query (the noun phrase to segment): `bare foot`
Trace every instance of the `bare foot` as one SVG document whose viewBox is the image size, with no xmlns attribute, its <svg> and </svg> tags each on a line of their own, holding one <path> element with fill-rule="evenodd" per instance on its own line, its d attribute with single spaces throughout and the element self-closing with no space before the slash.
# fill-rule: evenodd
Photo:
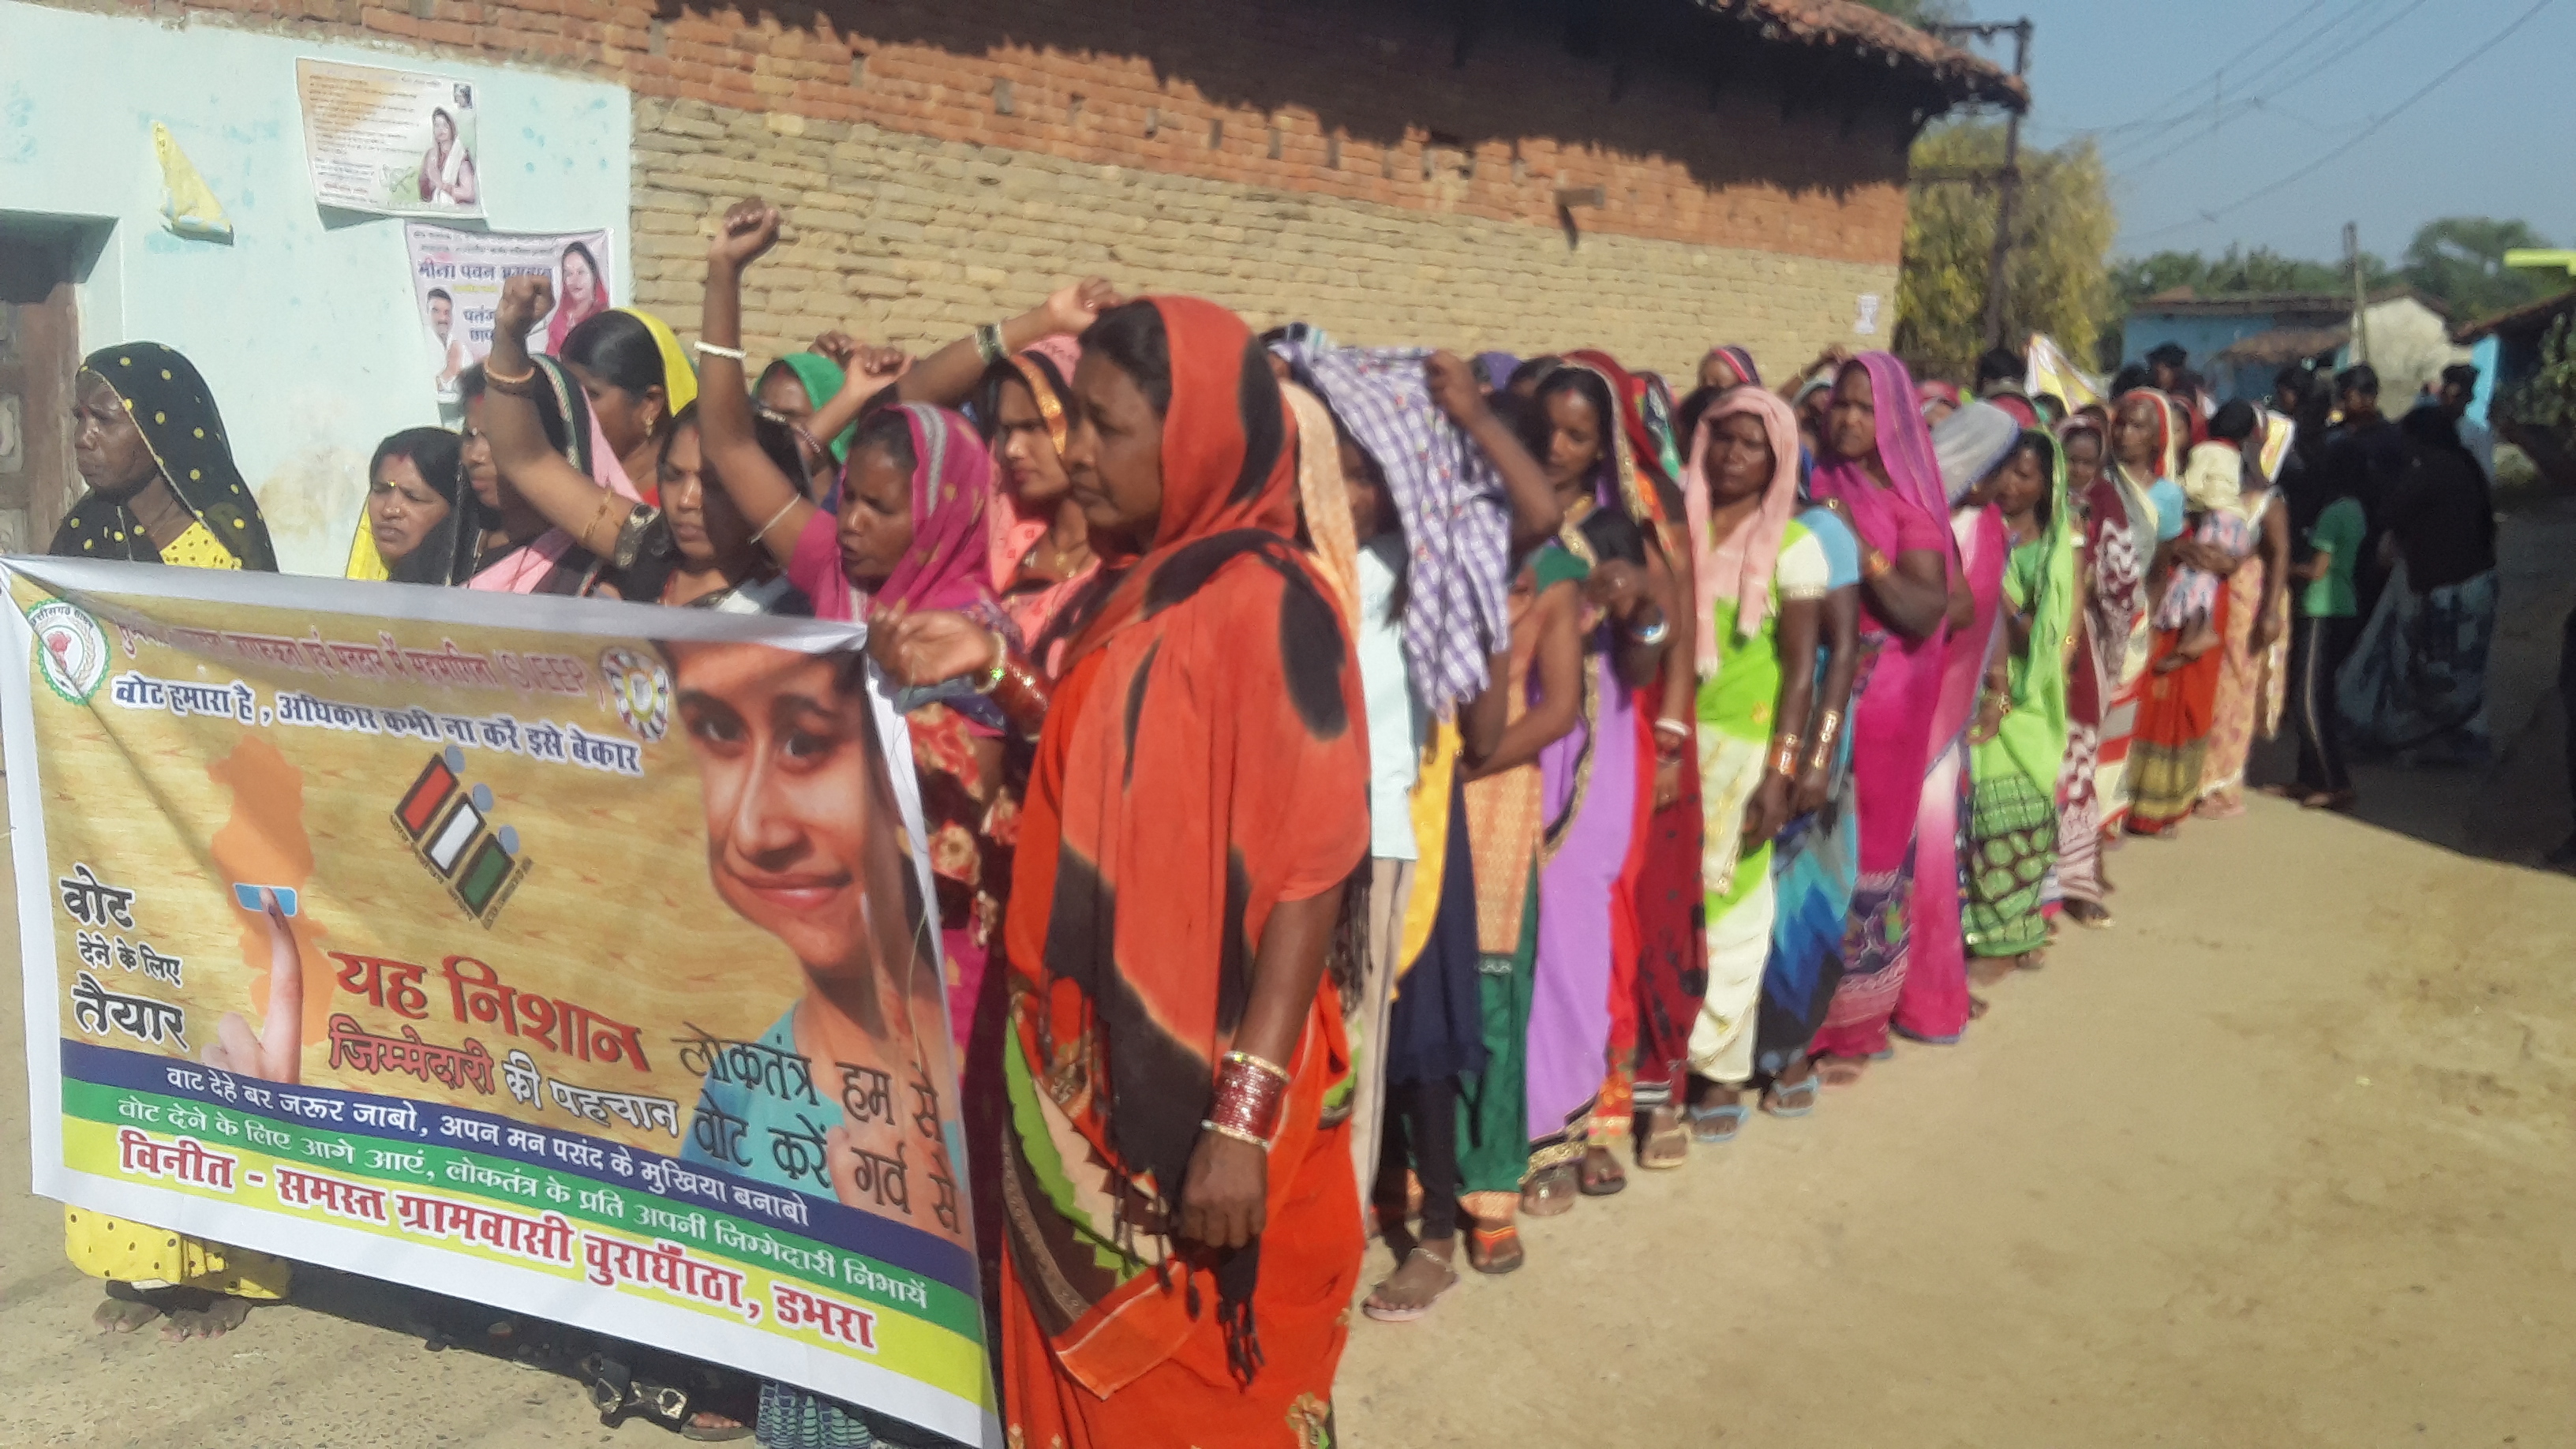
<svg viewBox="0 0 2576 1449">
<path fill-rule="evenodd" d="M 1972 985 L 1980 987 L 1991 987 L 2012 975 L 2016 964 L 2016 958 L 1982 957 L 1973 958 L 1968 967 L 1968 976 Z"/>
<path fill-rule="evenodd" d="M 1376 1286 L 1361 1307 L 1369 1318 L 1384 1322 L 1412 1322 L 1424 1316 L 1436 1300 L 1459 1280 L 1453 1266 L 1456 1241 L 1455 1237 L 1420 1243 L 1391 1275 Z"/>
<path fill-rule="evenodd" d="M 2113 923 L 2113 917 L 2107 908 L 2096 902 L 2081 900 L 2069 900 L 2065 906 L 2065 916 L 2079 926 L 2091 929 L 2105 929 Z"/>
<path fill-rule="evenodd" d="M 227 1295 L 217 1295 L 202 1309 L 171 1309 L 167 1315 L 168 1320 L 162 1331 L 162 1338 L 170 1342 L 218 1338 L 240 1326 L 247 1316 L 250 1305 L 247 1300 Z"/>
<path fill-rule="evenodd" d="M 99 1332 L 121 1334 L 134 1332 L 162 1316 L 163 1308 L 145 1298 L 144 1292 L 121 1283 L 110 1282 L 107 1287 L 107 1295 L 93 1312 L 93 1325 Z"/>
<path fill-rule="evenodd" d="M 728 1416 L 710 1411 L 700 1411 L 691 1415 L 684 1431 L 684 1437 L 701 1442 L 721 1441 L 749 1437 L 753 1432 L 752 1428 Z"/>
<path fill-rule="evenodd" d="M 1687 1160 L 1690 1133 L 1677 1106 L 1665 1105 L 1646 1108 L 1641 1114 L 1642 1126 L 1638 1151 L 1639 1165 L 1645 1169 L 1662 1170 L 1681 1166 Z"/>
</svg>

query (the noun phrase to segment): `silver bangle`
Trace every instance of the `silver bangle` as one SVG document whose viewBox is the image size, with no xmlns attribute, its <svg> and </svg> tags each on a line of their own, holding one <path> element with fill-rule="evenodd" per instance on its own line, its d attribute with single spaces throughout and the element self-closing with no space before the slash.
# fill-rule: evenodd
<svg viewBox="0 0 2576 1449">
<path fill-rule="evenodd" d="M 747 355 L 743 349 L 736 347 L 728 347 L 700 340 L 693 343 L 694 350 L 700 354 L 724 358 L 740 363 L 746 361 Z"/>
<path fill-rule="evenodd" d="M 1630 638 L 1640 645 L 1650 647 L 1662 643 L 1670 632 L 1670 619 L 1665 617 L 1659 617 L 1656 623 L 1646 629 L 1639 629 L 1632 626 L 1627 630 Z"/>
<path fill-rule="evenodd" d="M 975 329 L 974 340 L 981 359 L 988 366 L 1001 362 L 1007 355 L 1000 323 L 987 323 Z"/>
</svg>

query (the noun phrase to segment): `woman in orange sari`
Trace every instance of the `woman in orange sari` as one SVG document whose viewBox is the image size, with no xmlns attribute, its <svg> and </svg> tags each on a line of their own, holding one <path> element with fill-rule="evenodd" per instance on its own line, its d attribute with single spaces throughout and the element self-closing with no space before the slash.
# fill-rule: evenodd
<svg viewBox="0 0 2576 1449">
<path fill-rule="evenodd" d="M 1005 934 L 1012 998 L 1005 1068 L 1012 1115 L 998 1187 L 1006 1220 L 999 1324 L 1006 1423 L 1012 1444 L 1080 1449 L 1224 1444 L 1313 1448 L 1333 1442 L 1330 1394 L 1363 1250 L 1347 1123 L 1325 1121 L 1326 1094 L 1348 1073 L 1340 1004 L 1323 973 L 1346 879 L 1368 851 L 1367 758 L 1360 676 L 1329 588 L 1293 537 L 1298 430 L 1254 336 L 1236 315 L 1203 300 L 1164 297 L 1112 308 L 1085 335 L 1064 462 L 1104 554 L 1138 553 L 1066 643 L 1025 800 Z M 949 616 L 907 620 L 895 645 L 911 677 L 982 670 L 1017 723 L 1044 688 L 1024 661 Z"/>
</svg>

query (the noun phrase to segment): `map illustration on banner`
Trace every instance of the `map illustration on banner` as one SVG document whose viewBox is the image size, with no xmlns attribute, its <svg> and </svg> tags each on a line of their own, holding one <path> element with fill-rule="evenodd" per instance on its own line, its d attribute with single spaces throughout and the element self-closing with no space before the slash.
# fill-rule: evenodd
<svg viewBox="0 0 2576 1449">
<path fill-rule="evenodd" d="M 457 400 L 457 375 L 489 354 L 501 286 L 510 275 L 548 275 L 559 300 L 554 310 L 526 339 L 531 352 L 554 354 L 572 327 L 611 308 L 608 264 L 612 254 L 608 229 L 558 234 L 495 234 L 463 231 L 421 222 L 406 222 L 404 229 L 414 300 L 422 321 L 427 358 L 441 400 Z"/>
<path fill-rule="evenodd" d="M 299 58 L 297 80 L 309 168 L 316 201 L 322 205 L 381 214 L 478 218 L 484 215 L 479 170 L 481 151 L 474 86 L 454 78 Z"/>
<path fill-rule="evenodd" d="M 100 1214 L 569 1322 L 857 1403 L 969 1444 L 998 1443 L 965 1181 L 964 1130 L 918 793 L 906 733 L 848 624 L 93 561 L 10 559 L 5 740 L 21 926 L 36 1192 Z"/>
</svg>

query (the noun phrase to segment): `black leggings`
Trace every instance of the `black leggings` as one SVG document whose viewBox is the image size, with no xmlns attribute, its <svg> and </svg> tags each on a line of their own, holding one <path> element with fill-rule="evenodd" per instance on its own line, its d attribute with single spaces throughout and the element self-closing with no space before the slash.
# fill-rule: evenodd
<svg viewBox="0 0 2576 1449">
<path fill-rule="evenodd" d="M 2571 612 L 2563 627 L 2561 659 L 2557 685 L 2562 705 L 2562 729 L 2567 760 L 2571 804 L 2576 804 L 2576 612 Z"/>
<path fill-rule="evenodd" d="M 2299 737 L 2298 787 L 2309 792 L 2342 792 L 2352 786 L 2341 743 L 2335 696 L 2335 679 L 2358 639 L 2361 621 L 2356 617 L 2302 617 L 2295 618 L 2288 660 L 2289 706 Z"/>
<path fill-rule="evenodd" d="M 1404 1172 L 1409 1165 L 1421 1183 L 1423 1198 L 1420 1238 L 1435 1242 L 1455 1238 L 1459 1217 L 1459 1172 L 1456 1148 L 1456 1080 L 1446 1074 L 1427 1081 L 1389 1086 L 1375 1202 L 1401 1205 L 1404 1197 Z"/>
</svg>

